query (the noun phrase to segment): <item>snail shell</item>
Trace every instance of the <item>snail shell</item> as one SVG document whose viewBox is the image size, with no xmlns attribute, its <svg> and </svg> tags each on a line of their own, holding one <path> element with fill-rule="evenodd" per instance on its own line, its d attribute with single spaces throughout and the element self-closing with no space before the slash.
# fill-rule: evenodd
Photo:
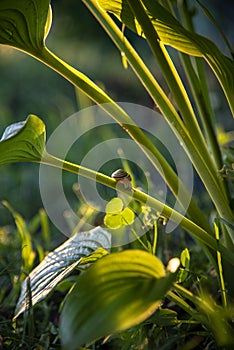
<svg viewBox="0 0 234 350">
<path fill-rule="evenodd" d="M 115 179 L 117 181 L 123 180 L 124 179 L 128 179 L 126 180 L 131 181 L 131 177 L 130 174 L 128 174 L 125 170 L 121 169 L 118 169 L 112 173 L 111 177 Z"/>
<path fill-rule="evenodd" d="M 112 173 L 111 177 L 117 181 L 123 184 L 126 189 L 130 190 L 132 188 L 131 183 L 131 178 L 130 174 L 128 174 L 125 170 L 121 169 L 117 169 L 116 171 Z"/>
</svg>

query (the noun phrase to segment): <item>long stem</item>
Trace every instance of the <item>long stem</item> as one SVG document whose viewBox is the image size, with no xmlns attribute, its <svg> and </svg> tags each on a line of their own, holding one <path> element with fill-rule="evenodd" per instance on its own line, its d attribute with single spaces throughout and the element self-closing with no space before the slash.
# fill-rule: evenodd
<svg viewBox="0 0 234 350">
<path fill-rule="evenodd" d="M 36 57 L 62 75 L 85 93 L 111 116 L 116 120 L 138 145 L 150 160 L 155 167 L 163 177 L 174 195 L 177 196 L 179 187 L 181 194 L 178 199 L 183 204 L 187 205 L 188 192 L 174 171 L 162 155 L 142 131 L 132 120 L 124 110 L 117 104 L 102 90 L 83 74 L 64 62 L 46 48 L 45 47 L 40 56 L 41 57 Z M 196 223 L 212 234 L 212 230 L 205 217 L 192 198 L 187 211 L 189 217 Z M 170 103 L 162 91 L 161 95 L 164 100 L 163 104 L 165 110 L 170 111 Z M 179 117 L 171 104 L 172 112 L 174 117 L 173 120 Z M 178 128 L 183 127 L 180 119 L 178 119 Z M 152 79 L 148 79 L 148 83 L 152 85 Z M 180 133 L 186 133 L 185 129 Z"/>
<path fill-rule="evenodd" d="M 182 309 L 188 313 L 189 315 L 203 324 L 207 322 L 207 320 L 204 315 L 201 314 L 197 312 L 197 310 L 192 307 L 179 296 L 173 292 L 171 291 L 169 291 L 166 296 L 170 301 L 172 301 L 176 304 Z"/>
<path fill-rule="evenodd" d="M 123 34 L 116 25 L 107 13 L 100 9 L 95 0 L 82 0 L 97 19 L 121 52 L 124 52 L 129 63 L 155 102 L 159 107 L 162 113 L 178 138 L 186 145 L 188 151 L 188 155 L 192 161 L 194 166 L 199 174 L 216 207 L 218 212 L 221 217 L 229 217 L 228 221 L 232 222 L 233 218 L 232 214 L 225 196 L 220 188 L 221 187 L 220 182 L 216 174 L 216 170 L 208 166 L 210 155 L 208 161 L 204 157 L 204 153 L 197 150 L 198 145 L 196 139 L 192 140 L 188 132 L 171 103 L 142 60 L 125 37 L 123 38 Z M 234 240 L 233 236 L 231 239 Z"/>
<path fill-rule="evenodd" d="M 198 307 L 207 310 L 207 312 L 214 312 L 214 310 L 211 306 L 210 304 L 209 304 L 204 300 L 198 296 L 194 295 L 193 293 L 182 286 L 182 285 L 175 283 L 173 287 L 175 291 L 181 295 L 185 298 L 191 301 Z"/>
<path fill-rule="evenodd" d="M 189 134 L 193 135 L 192 139 L 186 135 L 183 139 L 183 141 L 192 160 L 194 165 L 197 170 L 213 201 L 220 216 L 223 217 L 229 217 L 230 222 L 234 220 L 233 214 L 229 206 L 227 198 L 222 188 L 217 174 L 217 170 L 214 164 L 206 146 L 204 145 L 203 140 L 200 136 L 195 124 L 191 124 L 194 126 L 194 132 L 189 127 Z M 178 77 L 173 68 L 172 63 L 163 45 L 160 41 L 158 36 L 140 0 L 127 0 L 130 6 L 132 11 L 141 25 L 143 31 L 160 65 L 167 77 L 167 79 L 171 84 L 172 92 L 176 97 L 176 101 L 184 119 L 189 122 L 185 125 L 188 127 L 189 123 L 195 119 L 192 116 L 188 119 L 186 118 L 186 114 L 191 115 L 191 111 L 190 107 L 187 103 L 187 95 L 186 95 Z M 233 246 L 234 240 L 234 234 L 230 231 L 229 234 L 231 236 L 225 239 Z M 172 74 L 168 76 L 168 74 L 163 67 L 167 67 Z"/>
<path fill-rule="evenodd" d="M 196 65 L 197 75 L 192 65 L 191 58 L 186 55 L 181 53 L 180 57 L 186 73 L 193 95 L 195 101 L 200 115 L 201 122 L 205 132 L 208 145 L 212 153 L 216 166 L 218 170 L 222 168 L 223 162 L 221 150 L 218 141 L 215 129 L 214 118 L 212 111 L 210 100 L 209 92 L 207 82 L 203 61 L 200 57 L 195 57 L 193 58 Z M 195 32 L 192 17 L 188 7 L 187 1 L 178 1 L 178 7 L 179 13 L 184 24 L 190 32 Z M 226 195 L 228 201 L 231 200 L 228 188 L 228 183 L 224 180 L 225 181 L 220 181 L 220 186 Z M 225 234 L 226 240 L 228 236 Z"/>
<path fill-rule="evenodd" d="M 205 157 L 206 156 L 208 158 L 211 169 L 215 170 L 214 165 L 209 156 L 209 153 L 203 136 L 200 129 L 189 99 L 187 93 L 185 89 L 178 73 L 172 61 L 158 35 L 153 26 L 140 0 L 127 0 L 130 6 L 137 19 L 141 25 L 145 36 L 159 64 L 165 78 L 173 94 L 173 96 L 181 114 L 190 136 L 194 140 L 199 143 L 199 147 Z M 144 5 L 148 5 L 147 1 Z"/>
<path fill-rule="evenodd" d="M 135 189 L 131 191 L 127 190 L 124 187 L 117 190 L 129 195 L 130 195 L 136 200 L 144 204 L 146 204 L 153 209 L 160 212 L 164 216 L 172 220 L 183 228 L 187 231 L 195 238 L 203 244 L 211 249 L 216 252 L 217 250 L 217 242 L 215 238 L 214 238 L 202 228 L 178 212 L 156 199 L 152 197 L 147 194 Z M 110 177 L 100 173 L 78 165 L 60 159 L 53 156 L 46 152 L 45 153 L 41 160 L 41 163 L 52 166 L 72 172 L 93 180 L 112 188 L 116 189 L 116 181 Z M 227 260 L 230 264 L 234 266 L 234 255 L 226 247 L 221 244 L 219 244 L 218 248 L 221 254 L 223 259 Z"/>
<path fill-rule="evenodd" d="M 190 60 L 189 56 L 185 55 L 186 54 L 181 54 L 182 59 L 181 60 L 184 66 L 185 72 L 186 70 L 187 75 L 194 99 L 198 108 L 199 113 L 206 136 L 206 139 L 215 161 L 217 170 L 222 168 L 222 159 L 221 152 L 219 147 L 214 129 L 213 130 L 212 119 L 206 105 L 204 95 L 203 97 L 203 92 L 200 87 L 201 85 Z M 200 58 L 196 58 L 196 61 L 201 60 Z"/>
<path fill-rule="evenodd" d="M 220 253 L 218 249 L 217 252 L 217 259 L 218 265 L 219 279 L 221 292 L 223 303 L 223 305 L 226 309 L 227 305 L 227 297 L 225 284 L 223 270 L 222 258 Z M 219 233 L 219 224 L 217 220 L 216 220 L 214 224 L 215 228 L 215 234 L 218 245 L 219 243 L 220 238 Z"/>
<path fill-rule="evenodd" d="M 218 169 L 222 169 L 222 158 L 220 149 L 218 144 L 216 135 L 213 127 L 213 123 L 210 106 L 208 105 L 209 101 L 209 96 L 207 92 L 207 88 L 206 79 L 204 79 L 204 68 L 202 65 L 201 58 L 194 57 L 198 70 L 199 80 L 192 66 L 190 59 L 187 55 L 181 54 L 183 64 L 188 77 L 189 81 L 196 104 L 199 110 L 201 119 L 206 135 L 207 140 L 213 155 L 217 168 Z M 178 7 L 180 13 L 185 25 L 190 31 L 194 32 L 194 28 L 191 16 L 188 9 L 187 3 L 184 0 Z"/>
</svg>

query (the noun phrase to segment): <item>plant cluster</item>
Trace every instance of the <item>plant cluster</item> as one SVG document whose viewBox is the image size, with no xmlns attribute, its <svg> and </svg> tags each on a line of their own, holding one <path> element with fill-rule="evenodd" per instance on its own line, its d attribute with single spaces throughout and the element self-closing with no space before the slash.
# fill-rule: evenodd
<svg viewBox="0 0 234 350">
<path fill-rule="evenodd" d="M 234 156 L 232 146 L 222 147 L 219 142 L 209 94 L 204 61 L 208 64 L 222 88 L 232 113 L 234 109 L 234 54 L 225 36 L 221 33 L 230 51 L 230 58 L 224 55 L 212 41 L 196 33 L 193 26 L 191 11 L 186 1 L 179 1 L 177 5 L 169 1 L 137 0 L 82 0 L 109 36 L 121 54 L 124 68 L 131 67 L 180 142 L 204 186 L 210 205 L 205 214 L 197 200 L 196 192 L 192 197 L 185 215 L 140 189 L 127 187 L 115 178 L 57 157 L 46 150 L 46 125 L 40 118 L 32 114 L 24 121 L 10 125 L 5 131 L 0 141 L 0 165 L 18 162 L 34 162 L 65 170 L 96 181 L 105 186 L 117 190 L 118 197 L 111 199 L 107 205 L 103 224 L 87 232 L 78 232 L 49 254 L 45 254 L 50 237 L 46 215 L 43 209 L 28 226 L 6 201 L 2 202 L 13 215 L 20 238 L 22 250 L 22 266 L 17 282 L 11 277 L 12 291 L 3 289 L 1 297 L 4 302 L 3 314 L 7 314 L 7 305 L 12 308 L 21 283 L 21 290 L 12 322 L 2 317 L 0 328 L 0 345 L 4 348 L 51 349 L 55 348 L 80 349 L 84 346 L 88 349 L 170 349 L 174 348 L 193 349 L 231 349 L 234 344 L 233 330 L 234 304 L 234 283 L 233 276 L 234 254 L 233 173 Z M 0 2 L 0 44 L 9 45 L 30 55 L 61 75 L 113 118 L 146 155 L 154 167 L 162 174 L 173 197 L 180 201 L 182 207 L 187 205 L 188 191 L 168 159 L 121 105 L 115 102 L 107 93 L 84 74 L 68 64 L 48 49 L 46 42 L 52 22 L 52 12 L 49 0 L 10 0 Z M 172 100 L 168 97 L 149 68 L 125 35 L 125 26 L 146 40 L 171 92 Z M 168 51 L 167 46 L 175 49 L 183 66 L 191 91 L 188 93 Z M 129 229 L 136 240 L 118 249 L 111 247 L 113 237 L 122 234 Z M 173 244 L 164 232 L 168 218 L 179 224 L 178 242 Z M 142 224 L 146 232 L 144 236 L 140 236 L 133 222 L 139 213 L 143 214 Z M 37 255 L 30 231 L 41 230 L 43 241 L 37 244 Z M 14 244 L 6 241 L 6 232 L 2 228 L 0 240 L 13 251 Z M 214 25 L 221 31 L 211 14 L 201 3 L 197 1 Z M 215 209 L 212 220 L 209 211 L 211 206 Z M 17 245 L 20 250 L 19 240 L 13 237 Z M 50 294 L 59 296 L 54 301 Z M 131 172 L 132 184 L 136 180 Z M 123 162 L 124 167 L 127 172 L 128 165 Z M 42 303 L 47 297 L 48 303 Z"/>
</svg>

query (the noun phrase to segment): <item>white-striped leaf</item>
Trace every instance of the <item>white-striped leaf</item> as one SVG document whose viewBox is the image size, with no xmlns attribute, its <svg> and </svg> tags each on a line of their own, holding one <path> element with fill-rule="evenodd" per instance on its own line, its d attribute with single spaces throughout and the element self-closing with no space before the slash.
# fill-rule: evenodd
<svg viewBox="0 0 234 350">
<path fill-rule="evenodd" d="M 22 284 L 20 296 L 15 311 L 15 319 L 31 305 L 33 306 L 45 298 L 58 283 L 63 279 L 79 264 L 89 263 L 101 257 L 106 254 L 111 245 L 111 238 L 109 232 L 98 227 L 86 232 L 77 233 L 56 249 L 48 254 L 45 258 L 29 275 Z M 86 257 L 91 256 L 90 259 Z"/>
</svg>

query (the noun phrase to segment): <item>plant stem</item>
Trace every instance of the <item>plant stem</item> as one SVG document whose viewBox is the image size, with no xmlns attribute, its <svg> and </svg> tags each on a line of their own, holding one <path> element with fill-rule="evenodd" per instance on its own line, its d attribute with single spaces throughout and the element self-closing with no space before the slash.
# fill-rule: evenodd
<svg viewBox="0 0 234 350">
<path fill-rule="evenodd" d="M 134 13 L 150 45 L 152 50 L 160 65 L 165 75 L 175 97 L 177 105 L 181 112 L 189 132 L 190 138 L 187 134 L 182 137 L 187 149 L 187 153 L 191 158 L 194 166 L 198 172 L 212 199 L 220 216 L 223 217 L 229 217 L 230 222 L 234 220 L 234 217 L 229 205 L 227 198 L 222 188 L 219 177 L 218 177 L 216 168 L 205 144 L 201 133 L 195 122 L 188 98 L 170 58 L 158 36 L 140 0 L 127 0 L 133 13 Z M 233 232 L 229 231 L 229 237 L 225 237 L 232 250 L 234 247 L 234 236 Z M 193 128 L 189 127 L 190 122 Z"/>
<path fill-rule="evenodd" d="M 217 140 L 215 132 L 213 128 L 212 117 L 211 119 L 210 113 L 207 108 L 203 94 L 203 92 L 200 88 L 201 84 L 193 68 L 192 64 L 188 55 L 181 53 L 182 62 L 187 75 L 188 80 L 191 88 L 194 99 L 198 108 L 199 113 L 206 136 L 206 139 L 212 155 L 216 164 L 216 170 L 221 169 L 223 164 L 221 153 Z M 195 58 L 197 62 L 201 58 Z"/>
<path fill-rule="evenodd" d="M 222 259 L 219 250 L 217 250 L 217 260 L 218 264 L 219 280 L 221 292 L 223 303 L 224 308 L 228 307 L 227 306 L 227 297 L 225 285 L 223 272 Z M 219 224 L 217 220 L 217 218 L 214 223 L 215 229 L 215 234 L 217 242 L 218 246 L 219 244 L 220 237 L 219 234 Z"/>
<path fill-rule="evenodd" d="M 197 67 L 199 76 L 199 80 L 194 70 L 190 60 L 190 57 L 184 54 L 181 54 L 182 62 L 186 71 L 195 101 L 200 113 L 201 120 L 203 125 L 207 140 L 213 155 L 216 165 L 217 169 L 221 169 L 223 164 L 222 159 L 221 153 L 213 125 L 212 111 L 210 107 L 208 90 L 204 72 L 204 68 L 200 59 L 202 58 L 194 57 Z M 182 18 L 187 29 L 194 32 L 193 22 L 186 2 L 184 0 L 178 7 Z"/>
<path fill-rule="evenodd" d="M 185 298 L 189 300 L 195 305 L 199 308 L 201 308 L 205 310 L 207 310 L 207 312 L 214 312 L 214 310 L 209 303 L 208 303 L 201 298 L 193 294 L 193 293 L 182 286 L 180 284 L 174 283 L 173 287 L 175 291 L 181 295 Z"/>
<path fill-rule="evenodd" d="M 229 217 L 227 221 L 232 222 L 234 219 L 225 195 L 222 190 L 222 184 L 216 173 L 216 170 L 213 163 L 210 169 L 208 165 L 211 160 L 209 154 L 208 158 L 204 157 L 204 152 L 200 150 L 196 139 L 192 140 L 188 132 L 177 113 L 175 109 L 161 88 L 136 52 L 108 14 L 103 11 L 97 4 L 95 0 L 82 0 L 97 19 L 121 52 L 124 52 L 129 63 L 155 102 L 159 107 L 162 113 L 178 138 L 182 143 L 186 145 L 186 151 L 209 193 L 211 198 L 215 205 L 220 216 L 224 218 Z M 230 248 L 233 244 L 232 241 L 234 241 L 233 233 L 229 233 L 231 238 L 227 238 L 227 243 L 229 240 Z M 194 221 L 194 215 L 191 215 L 188 209 L 188 214 Z"/>
<path fill-rule="evenodd" d="M 180 195 L 178 199 L 181 203 L 187 205 L 188 192 L 174 171 L 162 155 L 143 132 L 133 121 L 125 111 L 117 104 L 101 89 L 96 85 L 82 73 L 76 70 L 55 55 L 46 48 L 44 48 L 41 53 L 40 57 L 37 58 L 63 76 L 84 92 L 113 118 L 130 136 L 134 140 L 163 177 L 176 198 L 178 195 L 178 189 L 180 189 Z M 192 198 L 187 211 L 188 215 L 200 226 L 202 227 L 211 234 L 213 234 L 213 232 L 205 217 Z M 164 105 L 167 110 L 171 110 L 167 103 L 167 99 L 162 92 L 163 98 L 166 98 Z M 182 126 L 180 118 L 177 124 Z M 176 118 L 179 117 L 174 109 L 174 111 Z"/>
<path fill-rule="evenodd" d="M 118 188 L 118 192 L 119 191 L 128 195 L 142 203 L 147 205 L 156 211 L 158 211 L 164 216 L 171 219 L 174 222 L 178 224 L 192 235 L 196 239 L 206 246 L 217 252 L 217 242 L 215 238 L 214 238 L 202 228 L 197 225 L 192 221 L 185 217 L 181 214 L 158 200 L 152 197 L 147 194 L 135 189 L 130 190 L 132 191 L 126 190 L 123 185 L 123 188 Z M 60 159 L 53 156 L 46 152 L 45 152 L 41 160 L 41 163 L 63 169 L 85 177 L 98 182 L 112 188 L 116 189 L 116 181 L 112 178 L 103 174 L 75 164 Z M 223 259 L 227 260 L 234 267 L 234 255 L 226 247 L 221 244 L 220 243 L 218 248 L 221 254 Z"/>
<path fill-rule="evenodd" d="M 202 323 L 204 323 L 207 321 L 204 316 L 197 312 L 197 310 L 192 307 L 183 299 L 173 292 L 171 291 L 169 291 L 166 296 L 170 301 L 172 301 L 182 309 L 187 312 L 190 316 Z"/>
</svg>

